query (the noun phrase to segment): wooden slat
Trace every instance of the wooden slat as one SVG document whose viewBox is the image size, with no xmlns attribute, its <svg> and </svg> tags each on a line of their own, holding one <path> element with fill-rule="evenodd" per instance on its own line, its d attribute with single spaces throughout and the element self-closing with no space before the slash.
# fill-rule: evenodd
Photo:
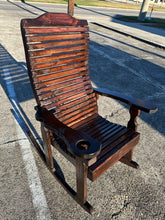
<svg viewBox="0 0 165 220">
<path fill-rule="evenodd" d="M 71 84 L 73 82 L 68 83 L 70 82 L 66 83 L 65 81 L 65 86 L 61 83 L 54 85 L 54 90 L 52 96 L 51 94 L 51 98 L 52 97 L 54 93 L 54 97 L 56 94 L 56 96 L 61 94 L 64 93 L 71 91 L 74 89 L 82 87 L 87 88 L 90 86 L 90 81 L 83 81 L 80 79 L 78 80 L 75 80 L 75 82 L 77 81 L 77 83 Z M 46 94 L 39 96 L 43 98 L 40 98 L 40 100 L 43 100 L 50 97 L 50 96 L 48 96 L 46 92 Z M 60 86 L 61 84 L 61 88 Z"/>
<path fill-rule="evenodd" d="M 119 127 L 118 126 L 117 130 L 115 130 L 111 133 L 109 135 L 108 134 L 104 140 L 104 138 L 102 139 L 103 143 L 103 148 L 107 146 L 108 144 L 109 146 L 110 141 L 109 141 L 111 137 L 115 137 L 120 136 L 120 131 L 122 135 L 122 131 L 126 129 L 125 128 L 124 126 L 122 127 L 123 126 Z"/>
<path fill-rule="evenodd" d="M 86 125 L 85 124 L 82 128 L 81 126 L 81 130 L 90 135 L 95 134 L 95 132 L 97 132 L 102 129 L 107 127 L 108 125 L 108 123 L 104 123 L 106 122 L 102 119 L 104 118 L 100 118 L 100 120 L 94 121 L 93 122 L 93 123 Z"/>
<path fill-rule="evenodd" d="M 70 64 L 61 66 L 53 67 L 54 68 L 49 68 L 42 70 L 35 71 L 35 76 L 37 76 L 37 80 L 40 82 L 46 80 L 52 79 L 55 78 L 64 73 L 65 76 L 66 71 L 70 71 L 68 73 L 70 74 L 72 70 L 73 69 L 74 69 L 74 73 L 76 69 L 78 73 L 79 72 L 86 70 L 88 67 L 85 62 L 80 62 L 78 63 Z M 58 72 L 62 72 L 61 74 Z"/>
<path fill-rule="evenodd" d="M 82 128 L 81 129 L 85 132 L 91 135 L 93 135 L 99 131 L 105 131 L 106 129 L 110 129 L 108 128 L 113 124 L 107 121 L 102 118 L 101 117 L 99 121 L 95 121 L 87 126 L 85 126 Z"/>
<path fill-rule="evenodd" d="M 94 99 L 93 94 L 89 94 L 87 97 L 85 96 L 77 98 L 79 99 L 73 100 L 71 102 L 65 103 L 62 105 L 57 106 L 56 104 L 55 109 L 56 113 L 59 113 L 60 111 L 64 111 L 71 108 L 71 107 L 75 106 L 79 103 L 84 103 L 85 106 L 85 103 L 96 102 L 95 97 Z"/>
<path fill-rule="evenodd" d="M 40 27 L 26 28 L 25 31 L 26 36 L 32 34 L 44 34 L 48 33 L 46 34 L 53 33 L 64 33 L 79 32 L 87 32 L 89 31 L 88 27 L 50 27 L 44 26 L 46 27 Z"/>
<path fill-rule="evenodd" d="M 76 120 L 71 121 L 70 123 L 68 120 L 66 124 L 66 120 L 64 123 L 68 126 L 70 127 L 75 124 L 84 119 L 92 116 L 93 115 L 97 114 L 97 109 L 94 109 L 94 111 L 90 111 L 89 113 L 84 114 L 80 117 L 75 119 Z"/>
<path fill-rule="evenodd" d="M 83 125 L 88 125 L 89 124 L 93 121 L 97 120 L 101 120 L 100 119 L 101 116 L 98 115 L 98 111 L 96 114 L 94 114 L 87 118 L 83 119 L 79 122 L 71 126 L 73 129 L 77 130 L 81 130 L 81 127 L 85 126 Z"/>
<path fill-rule="evenodd" d="M 52 98 L 51 101 L 52 102 L 56 102 L 57 104 L 57 105 L 66 103 L 72 100 L 73 98 L 73 100 L 91 93 L 91 91 L 92 93 L 91 88 L 89 88 L 85 90 L 83 88 L 83 91 L 81 87 L 80 89 L 76 89 L 64 94 L 60 95 L 57 96 Z M 45 107 L 45 105 L 46 105 L 43 100 L 42 102 L 41 100 L 41 104 L 43 102 Z"/>
<path fill-rule="evenodd" d="M 39 91 L 40 93 L 48 91 L 54 90 L 54 84 L 58 83 L 63 82 L 64 77 L 65 77 L 67 81 L 68 80 L 72 78 L 74 78 L 74 76 L 81 76 L 85 75 L 84 76 L 88 74 L 88 71 L 86 71 L 78 72 L 76 68 L 76 70 L 67 71 L 60 73 L 56 74 L 58 75 L 58 77 L 53 79 L 53 80 L 46 81 L 41 83 L 35 84 L 36 89 L 40 89 Z M 82 70 L 84 68 L 85 70 L 84 66 L 83 68 L 81 68 Z M 80 67 L 79 69 L 80 71 Z"/>
<path fill-rule="evenodd" d="M 73 98 L 74 100 L 74 97 L 80 97 L 78 96 L 82 97 L 81 96 L 89 94 L 93 92 L 93 91 L 90 85 L 85 85 L 87 86 L 82 86 L 81 88 L 77 88 L 73 90 L 69 91 L 59 95 L 58 96 L 59 99 L 57 100 L 60 100 L 65 99 L 66 101 L 67 103 L 67 101 L 72 99 Z"/>
<path fill-rule="evenodd" d="M 96 114 L 94 118 L 93 116 L 90 120 L 83 119 L 81 123 L 78 123 L 74 126 L 72 127 L 77 130 L 81 130 L 85 132 L 85 130 L 92 124 L 90 123 L 95 123 L 97 120 L 98 123 L 102 121 L 103 119 L 100 115 Z"/>
<path fill-rule="evenodd" d="M 91 111 L 92 111 L 97 108 L 95 104 L 96 103 L 92 103 L 84 106 L 83 104 L 80 108 L 80 105 L 79 108 L 77 107 L 78 108 L 73 111 L 71 111 L 67 114 L 60 115 L 62 116 L 60 117 L 59 118 L 56 114 L 56 118 L 57 116 L 62 122 L 69 119 L 69 118 L 73 118 L 73 117 L 78 115 L 85 114 L 88 110 L 88 112 Z"/>
<path fill-rule="evenodd" d="M 37 49 L 45 49 L 54 47 L 67 46 L 73 45 L 71 46 L 77 45 L 81 45 L 88 44 L 89 42 L 89 40 L 85 39 L 76 40 L 78 39 L 75 40 L 59 41 L 43 42 L 45 43 L 41 42 L 37 42 L 39 43 L 29 45 L 29 50 L 31 51 Z"/>
<path fill-rule="evenodd" d="M 72 75 L 73 80 L 71 80 L 63 81 L 63 79 L 59 79 L 59 81 L 55 84 L 53 84 L 53 91 L 52 89 L 47 91 L 48 92 L 44 92 L 44 94 L 41 90 L 37 90 L 37 94 L 38 94 L 40 100 L 42 100 L 50 97 L 54 95 L 56 91 L 57 87 L 59 89 L 65 88 L 65 87 L 74 85 L 83 81 L 87 81 L 89 80 L 89 76 L 85 76 L 84 75 L 83 80 L 79 77 L 81 77 L 78 73 L 78 77 L 74 78 L 73 77 Z M 42 92 L 41 94 L 38 92 Z"/>
<path fill-rule="evenodd" d="M 36 88 L 40 88 L 40 92 L 44 92 L 52 90 L 54 90 L 55 87 L 54 86 L 55 83 L 59 82 L 63 82 L 63 79 L 64 77 L 62 77 L 64 72 L 60 73 L 59 75 L 59 73 L 56 75 L 60 76 L 62 76 L 56 79 L 43 82 L 38 84 L 38 86 L 36 83 Z M 72 71 L 65 71 L 66 74 L 67 72 L 66 76 L 64 76 L 69 79 L 72 77 L 72 78 L 74 77 L 74 72 Z M 79 73 L 79 72 L 76 71 L 78 70 L 74 70 L 76 74 L 75 75 L 79 75 L 81 74 L 85 75 L 87 71 L 83 71 Z M 73 74 L 71 74 L 69 73 L 73 73 Z M 69 76 L 67 76 L 68 73 Z"/>
<path fill-rule="evenodd" d="M 59 112 L 56 114 L 56 117 L 62 120 L 63 119 L 68 118 L 71 116 L 69 115 L 77 114 L 77 110 L 78 111 L 80 110 L 81 112 L 83 108 L 87 108 L 88 105 L 88 108 L 93 107 L 95 105 L 95 101 L 94 103 L 93 99 L 91 99 L 91 102 L 85 102 L 85 103 L 83 102 L 79 104 L 73 106 L 67 109 L 63 109 Z"/>
<path fill-rule="evenodd" d="M 115 124 L 112 123 L 109 128 L 108 130 L 108 128 L 103 131 L 105 132 L 100 132 L 100 134 L 99 138 L 96 132 L 93 136 L 94 137 L 100 140 L 104 143 L 108 138 L 109 141 L 109 138 L 120 131 L 120 129 L 124 128 L 123 127 L 119 125 Z"/>
<path fill-rule="evenodd" d="M 83 33 L 82 31 L 82 33 L 66 34 L 50 35 L 51 34 L 47 35 L 33 36 L 27 36 L 27 40 L 28 44 L 30 44 L 34 42 L 42 42 L 47 41 L 62 40 L 60 39 L 67 40 L 78 39 L 82 39 L 82 38 L 86 39 L 90 36 L 89 35 L 88 33 Z"/>
<path fill-rule="evenodd" d="M 88 77 L 88 71 L 81 71 L 83 72 L 78 72 L 68 75 L 65 76 L 65 75 L 54 79 L 47 83 L 48 82 L 36 83 L 35 84 L 35 88 L 39 90 L 40 90 L 41 94 L 43 92 L 55 90 L 53 89 L 56 88 L 55 84 L 59 84 L 60 89 L 61 88 L 61 84 L 64 83 L 66 84 L 63 84 L 64 86 L 69 84 L 67 83 L 70 82 L 70 84 L 73 84 L 70 81 L 73 79 L 75 80 L 78 79 L 80 80 L 82 76 L 84 80 L 86 80 L 85 77 Z M 50 87 L 48 90 L 47 87 L 49 84 L 50 86 Z"/>
<path fill-rule="evenodd" d="M 29 49 L 29 55 L 32 57 L 46 56 L 51 55 L 62 53 L 65 53 L 78 51 L 85 50 L 89 48 L 87 45 L 82 45 L 78 46 L 71 46 L 63 48 L 58 48 L 38 50 L 34 50 L 30 51 Z"/>
<path fill-rule="evenodd" d="M 84 90 L 87 91 L 91 89 L 91 86 L 82 84 L 81 87 L 77 88 L 77 87 L 68 91 L 67 90 L 63 93 L 62 93 L 59 91 L 60 94 L 59 95 L 57 90 L 57 94 L 49 98 L 42 100 L 39 101 L 43 104 L 41 105 L 46 105 L 52 102 L 58 101 L 62 99 L 65 100 L 67 99 L 65 98 L 71 97 L 77 93 L 80 94 L 81 97 L 81 93 L 84 93 Z M 65 102 L 64 100 L 63 102 Z"/>
<path fill-rule="evenodd" d="M 56 92 L 56 96 L 67 93 L 76 89 L 78 89 L 78 92 L 80 88 L 83 89 L 90 89 L 91 87 L 91 86 L 88 81 L 84 82 L 80 81 L 79 83 L 75 84 L 70 86 L 70 85 L 66 87 L 62 88 L 56 89 L 55 94 Z"/>
<path fill-rule="evenodd" d="M 94 100 L 94 94 L 92 93 L 90 94 L 87 95 L 89 96 L 85 96 L 79 97 L 76 99 L 69 101 L 71 102 L 63 103 L 63 105 L 56 103 L 52 103 L 52 105 L 49 105 L 45 107 L 49 110 L 54 109 L 58 111 L 63 109 L 65 108 L 69 108 L 69 107 L 74 105 L 79 102 L 84 102 L 88 101 L 89 98 L 93 98 Z"/>
<path fill-rule="evenodd" d="M 40 97 L 40 101 L 41 100 L 51 97 L 54 97 L 56 94 L 56 89 L 58 88 L 58 84 L 54 84 L 49 86 L 49 83 L 47 86 L 45 82 L 46 87 L 42 88 L 41 87 L 38 91 L 37 89 L 37 93 Z M 90 86 L 91 87 L 90 81 L 86 80 Z M 48 96 L 47 92 L 48 92 L 50 93 L 51 91 L 51 95 Z M 60 81 L 60 83 L 59 87 L 60 89 L 60 85 L 61 85 L 63 81 Z M 80 82 L 83 82 L 83 79 L 80 79 Z M 84 76 L 83 78 L 85 78 Z M 85 80 L 84 81 L 85 83 Z"/>
<path fill-rule="evenodd" d="M 114 150 L 112 149 L 116 146 L 114 145 L 117 144 L 117 140 L 119 140 L 119 143 L 125 139 L 126 138 L 124 137 L 129 135 L 128 129 L 127 131 L 127 128 L 122 128 L 118 133 L 110 135 L 112 136 L 110 137 L 108 142 L 107 145 L 104 145 L 104 142 L 103 144 L 101 152 L 98 156 L 97 159 L 98 160 L 108 153 L 109 151 Z M 115 143 L 115 144 L 113 143 L 114 141 Z"/>
<path fill-rule="evenodd" d="M 80 109 L 76 111 L 72 114 L 68 115 L 70 117 L 63 118 L 65 117 L 60 118 L 61 121 L 66 124 L 70 123 L 83 116 L 83 117 L 91 113 L 93 114 L 93 112 L 97 111 L 97 107 L 95 106 L 93 106 L 89 107 L 87 106 L 83 108 L 84 110 L 85 111 L 81 111 L 81 109 Z"/>
<path fill-rule="evenodd" d="M 66 104 L 64 103 L 71 102 L 73 100 L 79 99 L 80 97 L 85 98 L 87 94 L 93 93 L 92 92 L 91 88 L 90 90 L 83 91 L 80 93 L 76 94 L 73 92 L 72 91 L 69 95 L 68 93 L 69 96 L 65 97 L 60 97 L 62 98 L 54 103 L 49 104 L 47 105 L 43 105 L 48 109 L 50 109 L 56 106 Z"/>
<path fill-rule="evenodd" d="M 49 61 L 42 63 L 38 63 L 33 65 L 32 67 L 32 71 L 34 71 L 44 69 L 46 68 L 58 66 L 68 64 L 79 62 L 84 61 L 88 62 L 88 56 L 79 56 L 81 57 L 70 58 L 69 56 L 69 59 L 65 59 L 59 60 L 60 59 L 53 60 L 49 62 Z"/>
<path fill-rule="evenodd" d="M 93 165 L 89 167 L 88 172 L 88 178 L 89 178 L 93 181 L 95 180 L 110 167 L 116 162 L 133 148 L 139 141 L 139 133 L 133 132 L 132 130 L 132 133 L 128 135 L 125 139 L 122 139 L 122 138 L 116 141 L 117 143 L 114 142 L 113 145 L 116 146 L 112 148 L 114 149 L 112 150 L 99 160 Z"/>
<path fill-rule="evenodd" d="M 103 135 L 104 134 L 103 131 L 107 131 L 108 129 L 109 132 L 114 129 L 115 124 L 111 123 L 107 123 L 109 124 L 103 124 L 102 127 L 101 125 L 99 129 L 92 129 L 88 131 L 89 135 L 95 138 L 97 138 Z"/>
<path fill-rule="evenodd" d="M 75 51 L 77 52 L 74 51 L 71 53 L 62 54 L 58 55 L 60 54 L 52 55 L 47 55 L 49 56 L 34 58 L 36 57 L 30 57 L 30 59 L 33 66 L 36 62 L 36 64 L 41 63 L 57 60 L 65 59 L 70 58 L 74 58 L 80 56 L 88 55 L 89 54 L 89 50 L 84 50 L 82 51 L 77 51 L 79 52 Z"/>
</svg>

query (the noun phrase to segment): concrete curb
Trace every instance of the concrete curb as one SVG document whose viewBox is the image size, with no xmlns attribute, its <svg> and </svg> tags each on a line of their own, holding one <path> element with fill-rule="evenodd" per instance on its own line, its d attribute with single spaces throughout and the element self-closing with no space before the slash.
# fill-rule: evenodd
<svg viewBox="0 0 165 220">
<path fill-rule="evenodd" d="M 156 42 L 157 39 L 158 40 L 164 42 L 165 42 L 165 38 L 161 36 L 155 34 L 151 34 L 153 35 L 150 40 L 146 37 L 144 36 L 147 35 L 147 31 L 146 33 L 142 33 L 146 31 L 138 30 L 135 28 L 130 28 L 130 27 L 128 28 L 132 30 L 130 31 L 126 30 L 128 29 L 127 26 L 123 25 L 122 26 L 124 27 L 120 28 L 119 25 L 113 22 L 109 22 L 109 24 L 106 23 L 104 24 L 96 22 L 91 22 L 92 24 L 108 29 L 124 35 L 127 36 L 131 37 L 137 40 L 139 40 L 150 45 L 157 47 L 161 49 L 165 49 L 165 45 L 164 45 L 160 42 Z M 140 35 L 136 33 L 140 32 Z M 156 40 L 152 40 L 155 38 Z M 121 24 L 120 25 L 121 27 Z"/>
</svg>

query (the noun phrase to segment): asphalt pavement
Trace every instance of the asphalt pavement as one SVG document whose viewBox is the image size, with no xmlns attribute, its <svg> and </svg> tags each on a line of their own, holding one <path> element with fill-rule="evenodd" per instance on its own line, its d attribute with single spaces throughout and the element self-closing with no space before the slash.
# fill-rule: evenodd
<svg viewBox="0 0 165 220">
<path fill-rule="evenodd" d="M 165 136 L 165 68 L 164 60 L 165 34 L 164 30 L 136 24 L 119 22 L 115 16 L 129 14 L 138 14 L 138 11 L 110 9 L 91 7 L 75 7 L 75 17 L 88 20 L 90 29 L 90 75 L 93 86 L 98 87 L 103 87 L 154 102 L 160 108 L 156 114 L 148 114 L 142 113 L 138 120 L 138 130 L 141 134 L 140 143 L 135 147 L 134 160 L 141 166 L 137 171 L 118 162 L 97 180 L 93 183 L 88 180 L 88 201 L 97 209 L 93 216 L 89 215 L 65 193 L 63 189 L 51 175 L 30 143 L 26 134 L 29 129 L 38 143 L 42 145 L 39 123 L 35 121 L 34 112 L 35 101 L 31 89 L 27 73 L 24 53 L 20 30 L 20 20 L 26 17 L 33 18 L 47 11 L 56 12 L 67 12 L 67 7 L 63 5 L 32 3 L 23 3 L 15 1 L 8 1 L 0 0 L 0 98 L 1 102 L 0 113 L 1 122 L 0 129 L 0 219 L 71 219 L 113 219 L 124 220 L 133 219 L 161 220 L 165 219 L 165 166 Z M 128 106 L 116 101 L 101 97 L 98 104 L 100 114 L 110 121 L 125 125 L 129 119 Z M 54 152 L 56 161 L 70 185 L 75 189 L 75 168 L 55 150 Z M 161 18 L 165 13 L 156 13 Z"/>
</svg>

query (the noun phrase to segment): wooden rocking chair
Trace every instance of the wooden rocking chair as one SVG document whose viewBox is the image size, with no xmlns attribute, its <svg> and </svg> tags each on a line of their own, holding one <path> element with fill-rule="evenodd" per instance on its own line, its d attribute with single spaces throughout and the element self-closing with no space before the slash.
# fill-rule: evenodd
<svg viewBox="0 0 165 220">
<path fill-rule="evenodd" d="M 95 180 L 117 161 L 120 161 L 134 168 L 138 168 L 138 164 L 132 160 L 133 151 L 135 146 L 139 141 L 140 134 L 137 131 L 136 119 L 142 109 L 143 112 L 153 113 L 157 111 L 157 107 L 149 103 L 129 97 L 104 89 L 92 88 L 89 76 L 88 66 L 89 42 L 88 24 L 86 20 L 79 20 L 74 18 L 67 14 L 55 13 L 47 13 L 35 19 L 23 19 L 21 22 L 21 28 L 24 45 L 29 76 L 31 84 L 37 104 L 36 111 L 36 120 L 41 121 L 41 128 L 44 146 L 44 153 L 39 149 L 40 155 L 47 165 L 52 173 L 68 193 L 87 211 L 92 214 L 94 209 L 87 201 L 87 176 L 91 181 Z M 99 95 L 102 95 L 122 101 L 130 106 L 130 118 L 127 127 L 112 123 L 103 118 L 98 114 L 97 99 Z M 74 191 L 57 172 L 54 165 L 52 156 L 51 145 L 61 152 L 64 156 L 76 166 L 77 192 Z"/>
</svg>

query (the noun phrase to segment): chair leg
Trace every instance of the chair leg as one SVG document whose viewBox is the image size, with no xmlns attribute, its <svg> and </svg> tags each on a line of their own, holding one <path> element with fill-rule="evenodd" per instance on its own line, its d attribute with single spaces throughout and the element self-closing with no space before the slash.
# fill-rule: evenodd
<svg viewBox="0 0 165 220">
<path fill-rule="evenodd" d="M 137 169 L 139 168 L 139 166 L 136 162 L 132 160 L 133 154 L 133 149 L 131 150 L 125 155 L 120 159 L 120 163 L 121 162 L 127 165 Z"/>
<path fill-rule="evenodd" d="M 55 169 L 54 167 L 52 153 L 51 148 L 51 144 L 50 133 L 44 126 L 42 122 L 41 124 L 41 131 L 43 140 L 44 150 L 46 161 L 47 164 L 49 168 L 54 169 Z"/>
<path fill-rule="evenodd" d="M 77 160 L 76 170 L 77 180 L 77 193 L 73 190 L 65 180 L 65 179 L 62 178 L 54 167 L 53 163 L 53 159 L 51 150 L 50 133 L 44 126 L 42 122 L 41 125 L 41 129 L 43 140 L 44 150 L 44 154 L 40 147 L 30 134 L 28 134 L 28 135 L 31 140 L 31 142 L 36 149 L 42 159 L 49 169 L 49 170 L 56 179 L 66 191 L 76 202 L 90 214 L 94 214 L 94 210 L 92 206 L 86 201 L 87 193 L 87 174 L 88 170 L 86 165 L 80 159 L 79 157 Z"/>
<path fill-rule="evenodd" d="M 76 161 L 76 171 L 77 187 L 77 193 L 76 198 L 77 196 L 77 202 L 87 211 L 91 214 L 95 213 L 94 212 L 94 210 L 92 206 L 87 202 L 87 176 L 88 168 L 86 164 L 81 160 L 79 159 L 81 158 L 77 158 Z"/>
<path fill-rule="evenodd" d="M 87 165 L 82 162 L 82 161 L 77 159 L 76 164 L 76 170 L 77 186 L 77 197 L 83 205 L 86 201 L 87 197 Z"/>
</svg>

